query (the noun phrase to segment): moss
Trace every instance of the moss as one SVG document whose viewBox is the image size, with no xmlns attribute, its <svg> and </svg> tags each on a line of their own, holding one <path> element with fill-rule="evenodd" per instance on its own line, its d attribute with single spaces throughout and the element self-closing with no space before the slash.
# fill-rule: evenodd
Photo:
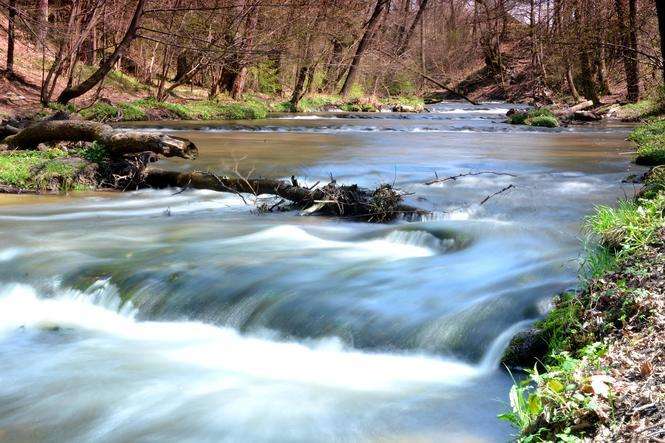
<svg viewBox="0 0 665 443">
<path fill-rule="evenodd" d="M 560 126 L 558 121 L 555 116 L 541 115 L 531 118 L 527 119 L 526 123 L 532 126 L 554 128 Z"/>
<path fill-rule="evenodd" d="M 520 124 L 532 126 L 555 128 L 559 126 L 559 121 L 548 108 L 538 108 L 525 112 L 518 112 L 509 116 L 507 121 L 511 124 Z"/>
</svg>

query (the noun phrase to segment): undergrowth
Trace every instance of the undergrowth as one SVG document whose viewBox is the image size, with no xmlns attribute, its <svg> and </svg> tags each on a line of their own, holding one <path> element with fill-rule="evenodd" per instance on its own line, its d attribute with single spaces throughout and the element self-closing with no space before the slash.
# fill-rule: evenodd
<svg viewBox="0 0 665 443">
<path fill-rule="evenodd" d="M 600 423 L 609 423 L 614 412 L 614 397 L 611 378 L 607 377 L 601 358 L 608 349 L 604 343 L 608 337 L 619 335 L 627 328 L 638 330 L 646 327 L 652 314 L 644 301 L 650 293 L 642 287 L 640 278 L 648 273 L 649 248 L 657 241 L 665 223 L 665 167 L 652 169 L 647 175 L 643 192 L 634 199 L 620 201 L 616 207 L 598 206 L 584 224 L 587 254 L 580 273 L 581 289 L 559 295 L 554 301 L 554 308 L 535 326 L 547 342 L 549 351 L 541 362 L 541 366 L 528 371 L 524 380 L 515 383 L 510 392 L 510 410 L 499 417 L 519 429 L 518 440 L 523 442 L 550 441 L 579 441 L 586 437 L 592 437 Z M 659 121 L 637 128 L 629 138 L 644 147 L 665 134 L 665 122 Z"/>
</svg>

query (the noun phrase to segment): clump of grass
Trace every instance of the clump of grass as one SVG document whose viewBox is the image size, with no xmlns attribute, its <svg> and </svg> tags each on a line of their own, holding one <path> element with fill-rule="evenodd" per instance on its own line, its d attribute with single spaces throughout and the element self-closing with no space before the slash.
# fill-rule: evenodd
<svg viewBox="0 0 665 443">
<path fill-rule="evenodd" d="M 665 120 L 655 120 L 640 126 L 633 130 L 627 139 L 635 142 L 638 146 L 637 153 L 635 160 L 637 164 L 648 166 L 656 166 L 665 164 Z"/>
<path fill-rule="evenodd" d="M 59 149 L 50 149 L 45 151 L 11 151 L 0 153 L 0 183 L 22 189 L 36 190 L 51 189 L 55 186 L 64 192 L 79 188 L 78 176 L 87 165 L 84 161 L 74 162 L 66 160 L 67 152 Z"/>
<path fill-rule="evenodd" d="M 596 208 L 595 213 L 586 220 L 586 226 L 589 232 L 596 235 L 599 239 L 601 245 L 609 250 L 620 260 L 630 256 L 648 244 L 654 239 L 657 232 L 663 225 L 663 212 L 665 208 L 665 195 L 659 194 L 655 199 L 622 200 L 617 207 L 600 206 Z"/>
<path fill-rule="evenodd" d="M 127 103 L 122 103 L 115 105 L 103 102 L 99 102 L 88 108 L 83 109 L 79 112 L 84 118 L 101 122 L 119 120 L 129 121 L 146 119 L 150 110 L 164 110 L 175 117 L 181 119 L 213 120 L 218 119 L 255 119 L 266 118 L 268 111 L 267 106 L 261 101 L 253 98 L 249 98 L 241 102 L 226 102 L 210 100 L 194 101 L 186 103 L 175 103 L 159 101 L 153 98 L 146 98 Z"/>
</svg>

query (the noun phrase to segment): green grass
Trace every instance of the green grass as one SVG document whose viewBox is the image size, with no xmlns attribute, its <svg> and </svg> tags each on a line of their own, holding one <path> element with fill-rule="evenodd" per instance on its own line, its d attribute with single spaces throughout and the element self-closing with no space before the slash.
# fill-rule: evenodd
<svg viewBox="0 0 665 443">
<path fill-rule="evenodd" d="M 636 121 L 639 120 L 648 119 L 665 113 L 665 86 L 660 86 L 647 94 L 646 98 L 635 103 L 626 104 L 621 106 L 617 114 L 619 118 Z"/>
<path fill-rule="evenodd" d="M 654 120 L 635 128 L 627 138 L 637 144 L 637 152 L 635 160 L 637 164 L 648 166 L 656 166 L 665 164 L 665 120 Z"/>
<path fill-rule="evenodd" d="M 624 200 L 619 202 L 618 207 L 601 206 L 597 207 L 594 214 L 586 220 L 587 230 L 598 237 L 600 245 L 611 251 L 620 260 L 631 256 L 653 240 L 658 230 L 664 226 L 663 219 L 663 212 L 665 208 L 665 195 L 659 195 L 652 199 Z"/>
<path fill-rule="evenodd" d="M 143 120 L 147 118 L 150 110 L 166 110 L 175 118 L 191 120 L 259 119 L 267 117 L 268 106 L 261 101 L 250 97 L 242 102 L 230 102 L 201 100 L 182 103 L 161 102 L 151 98 L 146 98 L 127 103 L 122 103 L 114 105 L 103 102 L 99 102 L 88 108 L 82 109 L 79 114 L 87 119 L 105 122 L 121 120 L 126 121 Z"/>
<path fill-rule="evenodd" d="M 62 191 L 68 191 L 76 188 L 76 175 L 80 170 L 70 164 L 64 163 L 59 160 L 67 156 L 67 152 L 57 149 L 51 149 L 46 151 L 10 151 L 0 153 L 0 183 L 22 189 L 36 190 L 46 189 L 51 182 L 55 180 L 59 183 Z"/>
</svg>

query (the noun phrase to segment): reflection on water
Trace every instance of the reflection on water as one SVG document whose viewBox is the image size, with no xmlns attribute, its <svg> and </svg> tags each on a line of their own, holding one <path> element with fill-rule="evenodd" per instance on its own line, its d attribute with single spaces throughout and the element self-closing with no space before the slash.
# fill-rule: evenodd
<svg viewBox="0 0 665 443">
<path fill-rule="evenodd" d="M 563 131 L 529 131 L 503 123 L 504 104 L 491 104 L 476 110 L 460 103 L 436 106 L 429 114 L 405 114 L 280 116 L 264 121 L 165 124 L 197 142 L 202 155 L 196 162 L 162 161 L 159 167 L 209 169 L 222 173 L 237 167 L 246 174 L 280 177 L 295 175 L 312 184 L 333 176 L 340 182 L 372 186 L 388 181 L 410 193 L 409 203 L 434 211 L 420 222 L 372 225 L 283 213 L 257 215 L 236 196 L 204 191 L 145 190 L 121 195 L 100 193 L 65 197 L 20 196 L 0 198 L 0 403 L 0 428 L 6 441 L 504 441 L 511 430 L 494 418 L 504 408 L 511 379 L 496 367 L 509 336 L 543 314 L 551 295 L 574 284 L 579 252 L 579 222 L 594 204 L 611 202 L 623 193 L 619 183 L 628 172 L 624 127 L 593 126 Z M 472 171 L 508 172 L 513 175 L 475 175 L 428 186 L 426 180 Z M 510 184 L 516 187 L 481 204 L 485 197 Z M 416 130 L 426 126 L 437 128 L 436 132 Z"/>
</svg>

